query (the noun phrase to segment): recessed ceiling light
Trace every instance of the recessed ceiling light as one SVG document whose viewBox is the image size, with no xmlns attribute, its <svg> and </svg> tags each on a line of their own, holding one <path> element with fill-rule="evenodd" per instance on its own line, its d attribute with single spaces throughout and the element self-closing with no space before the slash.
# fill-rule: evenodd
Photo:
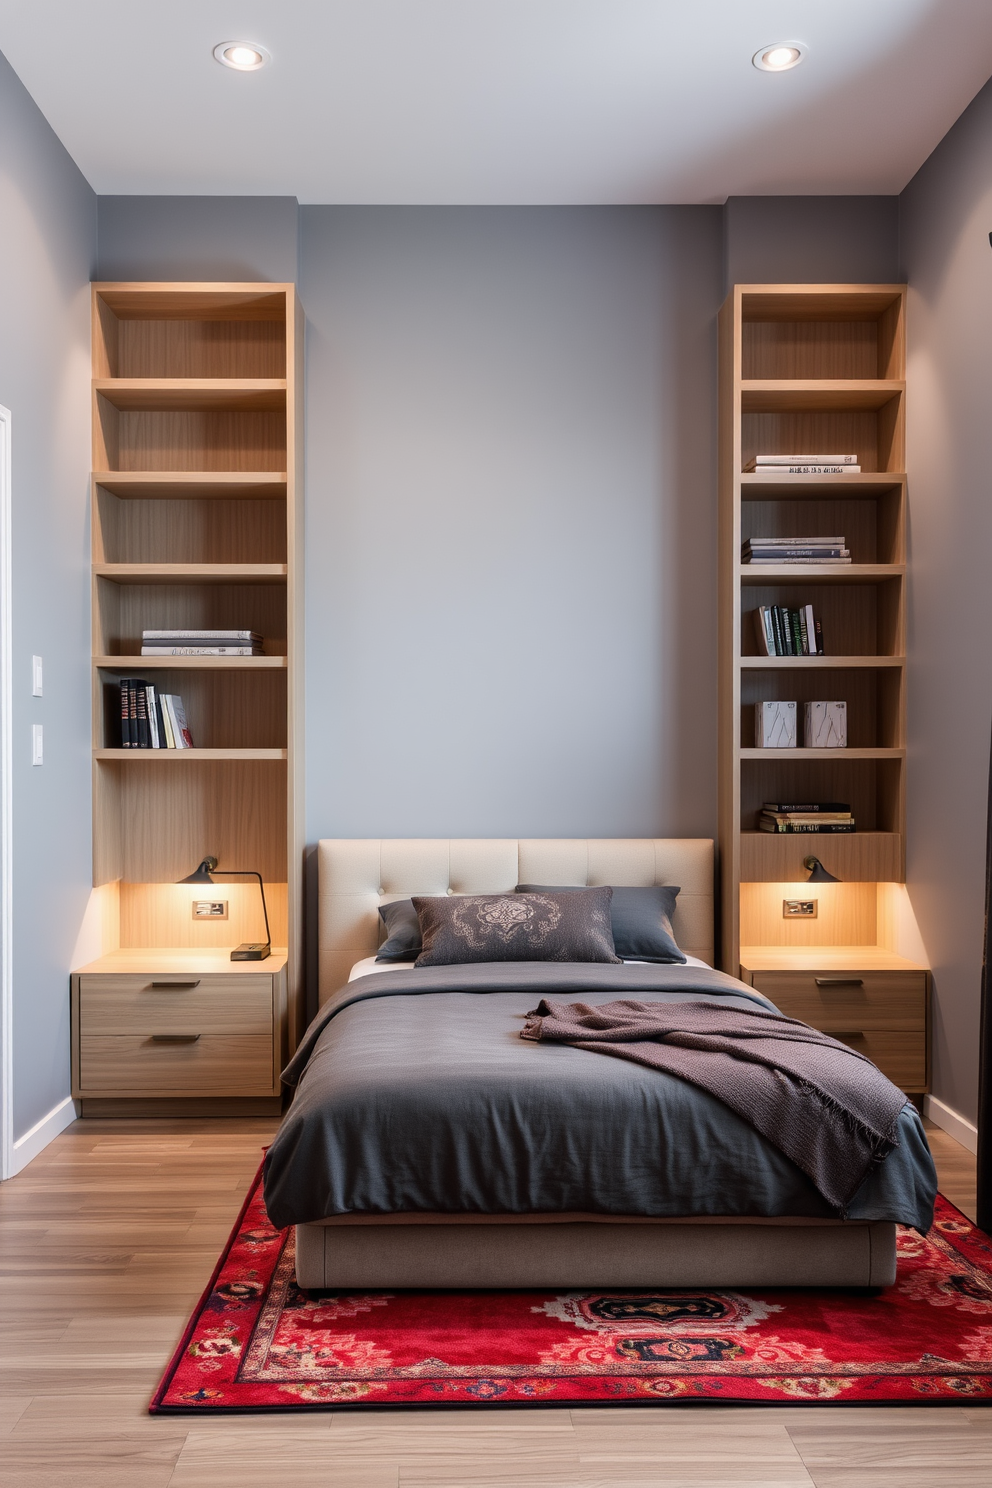
<svg viewBox="0 0 992 1488">
<path fill-rule="evenodd" d="M 752 58 L 753 65 L 761 71 L 780 72 L 796 67 L 804 58 L 808 49 L 802 42 L 791 41 L 776 43 L 759 49 Z"/>
<path fill-rule="evenodd" d="M 259 44 L 240 41 L 224 41 L 213 48 L 213 56 L 219 63 L 234 70 L 247 71 L 258 70 L 270 60 L 270 53 Z"/>
</svg>

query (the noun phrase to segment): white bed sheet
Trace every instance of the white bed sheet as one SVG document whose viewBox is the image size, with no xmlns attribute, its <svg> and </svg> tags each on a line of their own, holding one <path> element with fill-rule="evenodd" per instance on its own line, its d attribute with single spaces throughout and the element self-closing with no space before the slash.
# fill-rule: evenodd
<svg viewBox="0 0 992 1488">
<path fill-rule="evenodd" d="M 354 964 L 349 974 L 348 981 L 350 982 L 368 974 L 381 972 L 410 970 L 414 968 L 415 962 L 394 962 L 378 963 L 373 955 L 362 959 Z M 691 956 L 686 956 L 686 964 L 705 969 L 709 964 L 698 958 Z M 632 962 L 628 964 L 646 964 L 638 962 Z"/>
</svg>

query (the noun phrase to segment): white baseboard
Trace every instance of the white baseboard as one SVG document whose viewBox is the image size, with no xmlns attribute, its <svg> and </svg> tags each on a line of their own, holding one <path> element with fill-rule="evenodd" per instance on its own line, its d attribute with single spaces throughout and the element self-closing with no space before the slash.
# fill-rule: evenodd
<svg viewBox="0 0 992 1488">
<path fill-rule="evenodd" d="M 931 1095 L 927 1095 L 924 1100 L 924 1114 L 945 1132 L 973 1154 L 977 1153 L 977 1128 L 972 1122 L 955 1110 Z"/>
<path fill-rule="evenodd" d="M 67 1096 L 28 1131 L 13 1143 L 10 1177 L 20 1172 L 48 1145 L 79 1116 L 78 1102 Z"/>
</svg>

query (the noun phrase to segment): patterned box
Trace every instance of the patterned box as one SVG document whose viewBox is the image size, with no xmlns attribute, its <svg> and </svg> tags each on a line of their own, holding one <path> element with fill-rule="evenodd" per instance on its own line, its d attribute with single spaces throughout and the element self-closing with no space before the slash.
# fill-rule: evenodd
<svg viewBox="0 0 992 1488">
<path fill-rule="evenodd" d="M 793 701 L 766 701 L 755 703 L 755 742 L 757 748 L 797 748 L 797 703 Z"/>
<path fill-rule="evenodd" d="M 814 701 L 805 703 L 805 748 L 847 748 L 847 706 L 845 701 Z"/>
</svg>

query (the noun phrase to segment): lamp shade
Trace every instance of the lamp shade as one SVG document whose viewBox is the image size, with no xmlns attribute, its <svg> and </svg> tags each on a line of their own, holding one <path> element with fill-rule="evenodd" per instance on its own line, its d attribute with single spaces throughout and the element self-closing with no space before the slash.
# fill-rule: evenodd
<svg viewBox="0 0 992 1488">
<path fill-rule="evenodd" d="M 837 883 L 842 881 L 827 871 L 817 857 L 811 855 L 804 858 L 804 866 L 809 872 L 808 883 Z"/>
<path fill-rule="evenodd" d="M 208 885 L 213 883 L 212 871 L 216 869 L 218 860 L 211 855 L 202 860 L 193 873 L 178 881 L 182 883 L 196 885 L 201 884 Z"/>
</svg>

